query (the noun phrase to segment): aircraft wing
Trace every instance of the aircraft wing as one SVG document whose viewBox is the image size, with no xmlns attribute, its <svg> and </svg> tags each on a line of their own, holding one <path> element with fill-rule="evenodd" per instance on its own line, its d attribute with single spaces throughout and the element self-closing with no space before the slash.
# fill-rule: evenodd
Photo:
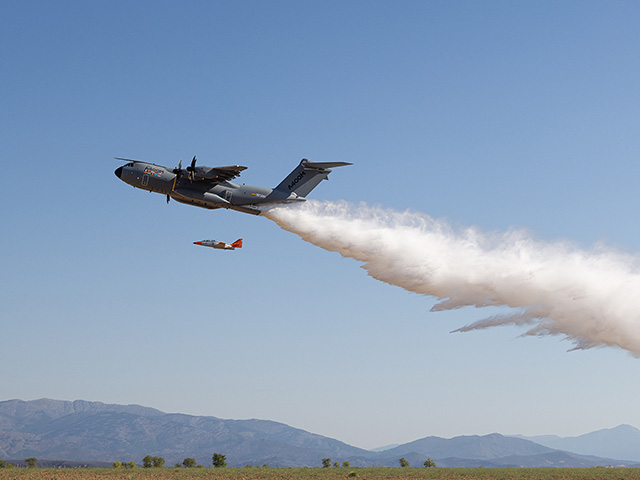
<svg viewBox="0 0 640 480">
<path fill-rule="evenodd" d="M 193 178 L 195 180 L 207 181 L 212 183 L 216 183 L 230 180 L 239 176 L 242 171 L 248 168 L 244 166 L 234 166 L 212 167 L 214 168 L 204 167 L 195 167 L 195 171 L 192 172 Z"/>
</svg>

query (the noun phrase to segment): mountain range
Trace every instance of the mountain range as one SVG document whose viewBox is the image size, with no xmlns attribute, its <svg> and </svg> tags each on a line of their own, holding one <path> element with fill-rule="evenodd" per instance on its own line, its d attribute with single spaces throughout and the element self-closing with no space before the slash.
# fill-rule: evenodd
<svg viewBox="0 0 640 480">
<path fill-rule="evenodd" d="M 585 455 L 595 455 L 632 460 L 640 463 L 640 430 L 630 425 L 620 425 L 614 428 L 600 430 L 574 437 L 543 436 L 517 437 L 532 441 L 550 448 L 574 452 Z"/>
<path fill-rule="evenodd" d="M 405 458 L 413 466 L 420 467 L 429 456 L 439 467 L 580 467 L 606 465 L 639 467 L 640 454 L 640 431 L 627 425 L 572 438 L 563 438 L 551 436 L 526 438 L 505 436 L 496 433 L 482 436 L 461 436 L 452 438 L 428 437 L 381 451 L 369 451 L 277 422 L 262 420 L 228 420 L 215 417 L 165 413 L 152 408 L 135 405 L 111 405 L 98 402 L 41 399 L 32 401 L 10 400 L 0 402 L 0 458 L 10 462 L 32 457 L 60 462 L 77 462 L 102 466 L 118 460 L 140 462 L 145 455 L 164 457 L 168 466 L 189 457 L 206 466 L 210 465 L 213 453 L 226 454 L 228 466 L 267 465 L 273 467 L 320 466 L 324 457 L 340 463 L 347 461 L 353 466 L 398 466 L 399 458 Z"/>
</svg>

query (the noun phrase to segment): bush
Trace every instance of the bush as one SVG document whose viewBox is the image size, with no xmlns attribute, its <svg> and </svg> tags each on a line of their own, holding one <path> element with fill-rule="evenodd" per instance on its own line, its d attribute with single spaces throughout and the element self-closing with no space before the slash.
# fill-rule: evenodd
<svg viewBox="0 0 640 480">
<path fill-rule="evenodd" d="M 213 453 L 212 461 L 214 468 L 222 468 L 227 466 L 226 461 L 226 456 L 222 454 L 217 453 Z"/>
</svg>

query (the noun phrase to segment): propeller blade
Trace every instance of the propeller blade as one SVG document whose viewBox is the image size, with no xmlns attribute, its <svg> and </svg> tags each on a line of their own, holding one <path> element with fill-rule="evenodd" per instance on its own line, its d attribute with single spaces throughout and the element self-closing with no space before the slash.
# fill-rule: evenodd
<svg viewBox="0 0 640 480">
<path fill-rule="evenodd" d="M 195 177 L 195 170 L 196 160 L 196 156 L 194 156 L 192 160 L 191 165 L 188 167 L 187 168 L 189 180 L 192 181 Z"/>
<path fill-rule="evenodd" d="M 182 172 L 181 159 L 179 161 L 178 167 L 173 169 L 173 173 L 180 177 L 180 176 Z"/>
</svg>

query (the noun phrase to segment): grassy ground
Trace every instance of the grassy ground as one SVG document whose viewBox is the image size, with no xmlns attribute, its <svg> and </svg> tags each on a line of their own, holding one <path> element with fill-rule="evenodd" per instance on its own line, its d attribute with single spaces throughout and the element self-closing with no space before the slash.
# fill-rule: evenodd
<svg viewBox="0 0 640 480">
<path fill-rule="evenodd" d="M 154 469 L 137 468 L 132 470 L 118 469 L 58 469 L 22 468 L 0 469 L 0 480 L 308 480 L 348 480 L 352 478 L 358 480 L 376 480 L 391 479 L 395 480 L 414 479 L 459 480 L 606 480 L 640 480 L 640 469 L 608 468 L 566 469 L 520 469 L 510 468 L 498 469 L 390 468 L 298 468 L 282 469 L 266 468 L 174 469 L 170 468 Z"/>
</svg>

